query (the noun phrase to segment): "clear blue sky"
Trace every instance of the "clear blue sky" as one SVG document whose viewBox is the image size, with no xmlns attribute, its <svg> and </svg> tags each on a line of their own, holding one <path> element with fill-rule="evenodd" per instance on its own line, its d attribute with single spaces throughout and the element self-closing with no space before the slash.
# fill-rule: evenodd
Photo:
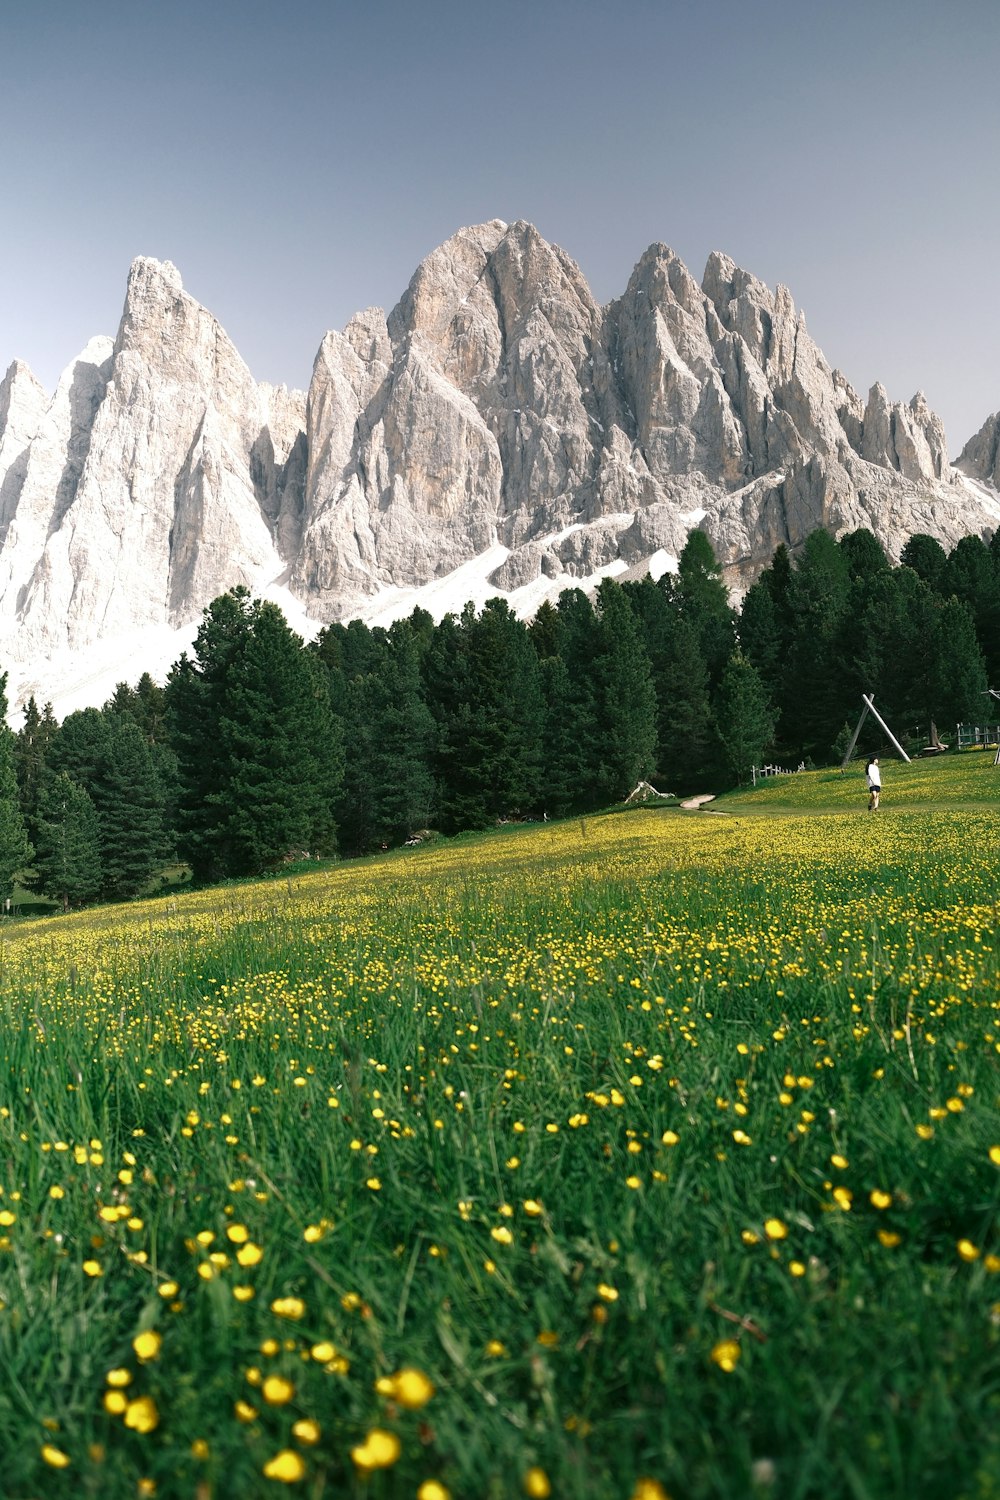
<svg viewBox="0 0 1000 1500">
<path fill-rule="evenodd" d="M 945 421 L 952 455 L 1000 404 L 1000 303 L 995 290 L 1000 230 L 1000 6 L 997 0 L 423 0 L 47 0 L 41 5 L 3 5 L 0 20 L 0 368 L 23 357 L 48 387 L 92 333 L 116 331 L 130 259 L 138 253 L 175 261 L 189 291 L 217 315 L 258 378 L 305 387 L 321 336 L 367 304 L 393 305 L 422 257 L 464 223 L 526 217 L 577 260 L 599 301 L 620 294 L 639 255 L 655 239 L 671 244 L 700 279 L 708 252 L 720 248 L 770 285 L 787 284 L 822 349 L 863 394 L 877 378 L 900 400 L 922 387 Z"/>
</svg>

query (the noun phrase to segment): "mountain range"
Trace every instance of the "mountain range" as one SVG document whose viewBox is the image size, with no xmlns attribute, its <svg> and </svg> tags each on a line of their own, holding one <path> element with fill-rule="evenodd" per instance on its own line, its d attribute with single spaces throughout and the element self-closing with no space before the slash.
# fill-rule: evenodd
<svg viewBox="0 0 1000 1500">
<path fill-rule="evenodd" d="M 185 291 L 175 266 L 144 257 L 132 263 L 118 334 L 92 339 L 49 395 L 22 362 L 13 362 L 0 385 L 0 666 L 9 671 L 12 704 L 32 693 L 63 711 L 104 700 L 116 681 L 163 671 L 190 639 L 206 603 L 236 583 L 277 600 L 305 634 L 333 618 L 385 623 L 421 603 L 437 615 L 501 591 L 524 616 L 562 587 L 672 568 L 692 526 L 707 531 L 733 590 L 745 588 L 783 542 L 794 552 L 811 530 L 871 528 L 895 560 L 910 534 L 927 532 L 949 547 L 967 533 L 989 536 L 1000 522 L 1000 413 L 991 417 L 950 464 L 942 424 L 920 393 L 900 404 L 877 383 L 863 399 L 824 358 L 784 286 L 773 292 L 723 254 L 712 253 L 700 284 L 666 245 L 648 248 L 619 299 L 599 306 L 575 263 L 529 224 L 495 221 L 461 230 L 424 260 L 392 312 L 370 307 L 321 340 L 308 393 L 258 383 L 215 318 Z"/>
</svg>

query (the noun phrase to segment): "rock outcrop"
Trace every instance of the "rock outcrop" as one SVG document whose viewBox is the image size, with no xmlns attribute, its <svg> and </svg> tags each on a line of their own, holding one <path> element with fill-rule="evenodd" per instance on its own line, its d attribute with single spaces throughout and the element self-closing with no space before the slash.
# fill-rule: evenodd
<svg viewBox="0 0 1000 1500">
<path fill-rule="evenodd" d="M 956 462 L 956 467 L 971 478 L 979 480 L 1000 491 L 1000 411 L 990 416 L 976 435 L 967 442 Z"/>
<path fill-rule="evenodd" d="M 460 231 L 423 261 L 394 310 L 367 309 L 320 344 L 308 395 L 258 384 L 215 319 L 184 291 L 175 267 L 140 257 L 132 266 L 118 337 L 95 339 L 65 373 L 50 401 L 24 365 L 14 363 L 0 386 L 0 648 L 6 664 L 35 663 L 33 686 L 44 687 L 46 656 L 133 637 L 140 628 L 189 628 L 209 600 L 233 584 L 286 589 L 316 622 L 374 612 L 387 597 L 402 611 L 415 597 L 483 558 L 483 588 L 509 592 L 523 611 L 563 585 L 603 573 L 670 567 L 693 524 L 709 533 L 733 587 L 745 587 L 782 542 L 795 549 L 817 525 L 838 533 L 867 525 L 897 557 L 910 534 L 925 530 L 951 546 L 963 533 L 992 531 L 1000 514 L 985 487 L 1000 484 L 1000 416 L 991 419 L 950 469 L 942 426 L 920 393 L 904 406 L 875 384 L 865 401 L 826 363 L 785 287 L 773 292 L 722 254 L 711 255 L 700 285 L 666 245 L 646 250 L 620 299 L 599 307 L 575 263 L 528 224 L 496 221 Z"/>
</svg>

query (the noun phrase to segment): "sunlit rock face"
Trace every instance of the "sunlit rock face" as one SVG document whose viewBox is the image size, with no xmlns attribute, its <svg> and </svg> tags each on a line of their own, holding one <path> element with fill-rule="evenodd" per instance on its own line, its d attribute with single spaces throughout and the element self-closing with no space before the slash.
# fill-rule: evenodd
<svg viewBox="0 0 1000 1500">
<path fill-rule="evenodd" d="M 488 554 L 492 589 L 525 592 L 521 603 L 603 571 L 640 571 L 653 556 L 669 567 L 694 524 L 708 532 L 733 588 L 746 587 L 782 542 L 794 550 L 814 528 L 874 530 L 895 558 L 913 532 L 928 532 L 949 546 L 966 533 L 990 534 L 1000 515 L 1000 417 L 992 417 L 949 468 L 942 425 L 920 393 L 903 405 L 876 384 L 864 401 L 821 355 L 785 287 L 771 290 L 722 254 L 712 254 L 700 284 L 664 244 L 646 250 L 620 299 L 599 307 L 576 264 L 529 224 L 494 221 L 462 230 L 424 259 L 394 310 L 367 309 L 321 341 L 308 394 L 258 384 L 215 318 L 186 293 L 174 266 L 142 257 L 132 265 L 118 336 L 93 339 L 49 396 L 19 361 L 0 383 L 0 651 L 3 665 L 31 667 L 31 687 L 44 692 L 46 662 L 155 628 L 188 628 L 211 598 L 235 584 L 283 589 L 316 622 L 361 613 L 388 592 L 428 588 Z M 147 664 L 130 659 L 120 675 L 133 677 Z"/>
<path fill-rule="evenodd" d="M 969 476 L 984 482 L 1000 491 L 1000 411 L 990 416 L 976 435 L 967 442 L 956 462 L 956 467 Z"/>
</svg>

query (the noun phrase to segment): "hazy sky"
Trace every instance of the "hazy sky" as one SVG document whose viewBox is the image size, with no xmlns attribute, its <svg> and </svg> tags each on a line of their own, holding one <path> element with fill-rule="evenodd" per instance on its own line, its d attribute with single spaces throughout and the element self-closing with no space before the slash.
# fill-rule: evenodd
<svg viewBox="0 0 1000 1500">
<path fill-rule="evenodd" d="M 393 306 L 422 257 L 464 223 L 525 217 L 573 256 L 601 302 L 620 294 L 640 253 L 655 239 L 671 245 L 700 279 L 708 252 L 720 248 L 771 286 L 786 283 L 821 348 L 863 394 L 879 378 L 897 400 L 921 388 L 945 421 L 952 455 L 1000 404 L 1000 305 L 993 280 L 1000 265 L 1000 0 L 374 0 L 53 0 L 17 6 L 10 0 L 0 14 L 0 370 L 20 356 L 48 387 L 93 333 L 116 331 L 130 259 L 140 253 L 174 261 L 188 290 L 218 316 L 257 378 L 305 387 L 322 334 L 368 304 Z"/>
</svg>

